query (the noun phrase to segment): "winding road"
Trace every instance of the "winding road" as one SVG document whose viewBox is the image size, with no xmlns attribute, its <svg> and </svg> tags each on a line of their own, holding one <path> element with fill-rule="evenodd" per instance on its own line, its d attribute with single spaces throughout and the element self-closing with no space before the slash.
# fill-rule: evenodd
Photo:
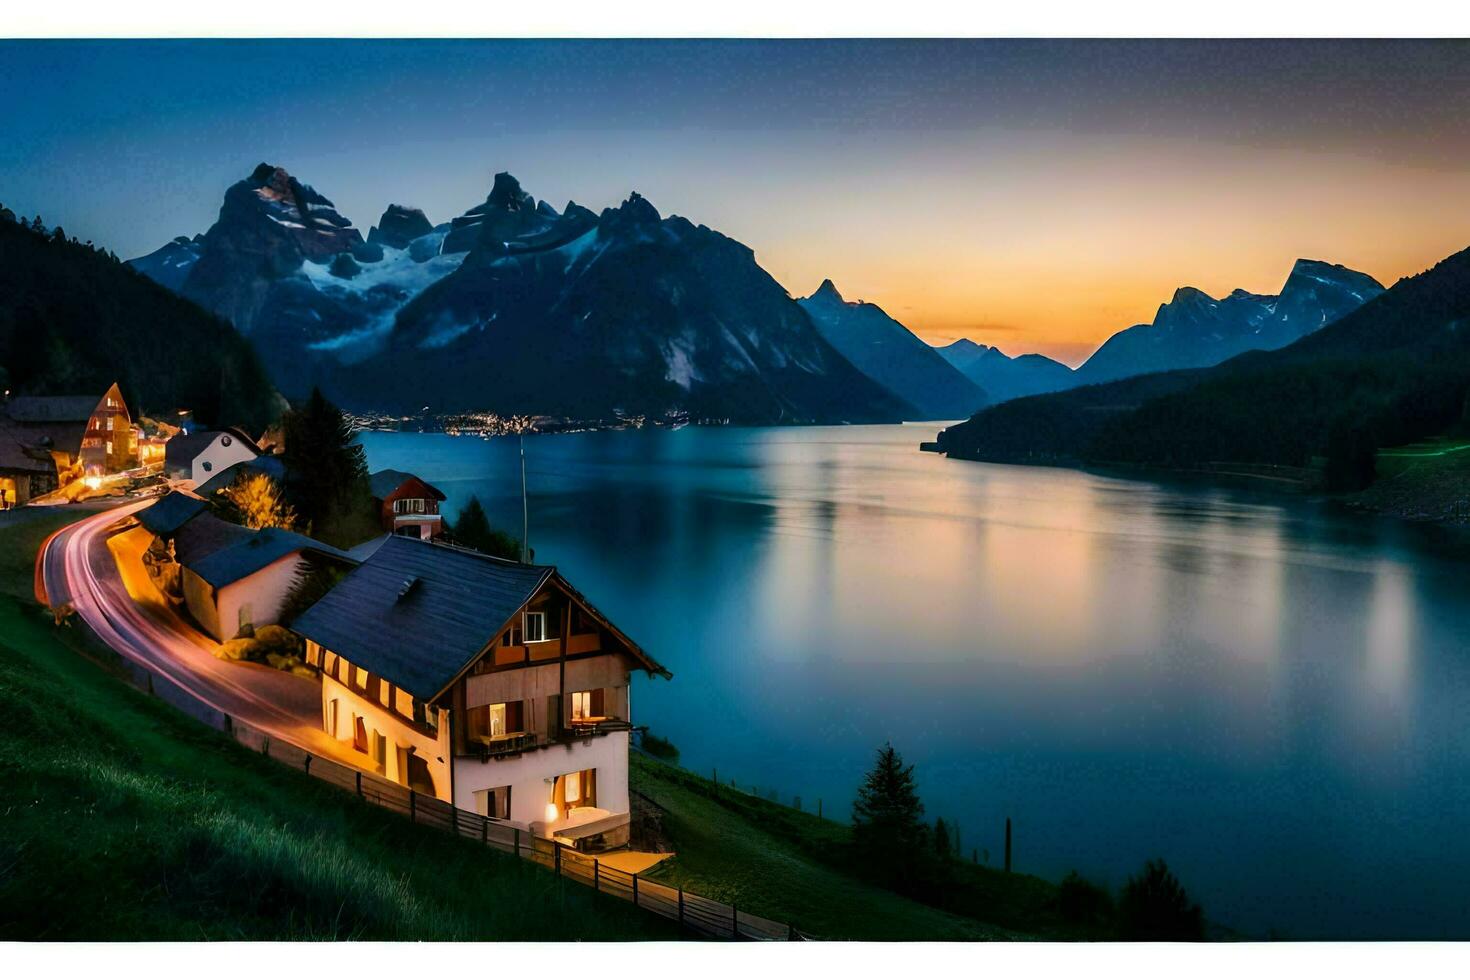
<svg viewBox="0 0 1470 980">
<path fill-rule="evenodd" d="M 141 563 L 142 535 L 132 518 L 153 501 L 129 502 L 82 519 L 57 531 L 41 548 L 37 557 L 37 583 L 52 608 L 68 603 L 107 647 L 168 681 L 203 704 L 316 755 L 366 770 L 363 756 L 326 735 L 320 728 L 320 683 L 257 664 L 219 660 L 212 653 L 218 645 L 173 610 L 152 585 Z"/>
</svg>

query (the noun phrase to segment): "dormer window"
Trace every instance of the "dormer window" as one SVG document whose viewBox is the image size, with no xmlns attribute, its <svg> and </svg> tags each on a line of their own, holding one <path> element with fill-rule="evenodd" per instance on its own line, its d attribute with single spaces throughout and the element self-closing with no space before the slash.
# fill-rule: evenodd
<svg viewBox="0 0 1470 980">
<path fill-rule="evenodd" d="M 524 637 L 526 643 L 541 642 L 547 640 L 546 625 L 546 614 L 542 612 L 526 612 L 524 616 Z"/>
</svg>

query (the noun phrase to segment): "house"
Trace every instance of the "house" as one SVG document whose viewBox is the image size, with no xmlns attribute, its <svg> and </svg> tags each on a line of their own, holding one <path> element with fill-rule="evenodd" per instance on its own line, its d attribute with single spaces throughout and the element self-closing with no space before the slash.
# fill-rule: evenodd
<svg viewBox="0 0 1470 980">
<path fill-rule="evenodd" d="M 195 487 L 195 492 L 204 497 L 208 497 L 230 486 L 239 478 L 258 474 L 267 476 L 279 484 L 284 484 L 286 476 L 285 465 L 280 456 L 267 454 L 230 465 L 221 470 L 217 470 L 213 476 Z"/>
<path fill-rule="evenodd" d="M 370 492 L 379 511 L 383 531 L 394 534 L 405 534 L 427 540 L 443 536 L 443 524 L 438 505 L 447 498 L 441 491 L 412 474 L 386 468 L 370 475 Z"/>
<path fill-rule="evenodd" d="M 234 427 L 215 431 L 184 432 L 169 439 L 165 447 L 164 470 L 169 479 L 191 481 L 196 486 L 204 484 L 214 475 L 236 464 L 255 460 L 263 453 L 249 436 Z"/>
<path fill-rule="evenodd" d="M 339 550 L 296 533 L 278 528 L 252 530 L 227 522 L 202 511 L 186 518 L 172 531 L 168 546 L 179 570 L 178 586 L 182 601 L 195 621 L 213 638 L 222 642 L 240 635 L 243 630 L 278 623 L 283 607 L 300 574 L 312 561 L 331 561 L 351 565 L 351 560 Z M 181 516 L 185 508 L 179 504 L 177 516 Z"/>
<path fill-rule="evenodd" d="M 122 472 L 136 466 L 136 433 L 118 385 L 113 383 L 100 398 L 94 395 L 66 396 L 15 396 L 6 402 L 0 416 L 0 489 L 5 490 L 7 504 L 19 504 L 82 477 L 99 477 Z"/>
<path fill-rule="evenodd" d="M 323 729 L 364 753 L 364 764 L 401 784 L 516 827 L 589 850 L 626 843 L 629 832 L 628 766 L 631 671 L 671 675 L 602 615 L 552 567 L 518 563 L 435 542 L 392 534 L 340 583 L 291 624 L 307 641 L 307 661 L 322 670 Z"/>
</svg>

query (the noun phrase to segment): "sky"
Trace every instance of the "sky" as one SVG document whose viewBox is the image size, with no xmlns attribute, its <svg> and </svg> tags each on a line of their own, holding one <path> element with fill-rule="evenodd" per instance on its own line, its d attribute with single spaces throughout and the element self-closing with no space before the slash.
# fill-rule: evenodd
<svg viewBox="0 0 1470 980">
<path fill-rule="evenodd" d="M 830 277 L 847 298 L 875 302 L 932 344 L 966 337 L 1015 353 L 1039 351 L 1076 365 L 1117 329 L 1149 320 L 1178 287 L 1276 293 L 1299 256 L 1343 263 L 1391 284 L 1470 244 L 1470 43 L 1449 41 L 22 41 L 0 42 L 0 203 L 132 258 L 213 223 L 225 188 L 264 161 L 281 166 L 328 197 L 365 233 L 390 202 L 419 207 L 440 223 L 483 201 L 495 171 L 510 170 L 535 198 L 602 209 L 638 190 L 661 210 L 718 229 L 753 248 L 760 264 L 796 297 Z"/>
</svg>

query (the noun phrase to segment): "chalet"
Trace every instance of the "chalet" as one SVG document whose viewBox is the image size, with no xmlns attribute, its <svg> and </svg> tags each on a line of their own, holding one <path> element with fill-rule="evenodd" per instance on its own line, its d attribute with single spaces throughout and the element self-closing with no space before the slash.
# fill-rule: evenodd
<svg viewBox="0 0 1470 980">
<path fill-rule="evenodd" d="M 118 385 L 113 383 L 100 399 L 94 395 L 72 396 L 17 396 L 6 402 L 0 415 L 0 489 L 5 490 L 6 503 L 19 504 L 82 477 L 101 477 L 127 470 L 136 465 L 137 437 Z"/>
<path fill-rule="evenodd" d="M 296 533 L 277 528 L 254 530 L 235 525 L 201 511 L 189 516 L 190 507 L 180 502 L 155 522 L 167 539 L 165 547 L 178 567 L 178 587 L 183 603 L 196 622 L 213 638 L 222 642 L 239 635 L 246 629 L 277 623 L 288 595 L 304 568 L 313 561 L 332 561 L 351 564 L 344 552 Z M 147 528 L 146 509 L 138 520 Z M 168 503 L 169 498 L 163 498 L 154 508 Z"/>
<path fill-rule="evenodd" d="M 516 827 L 589 850 L 627 843 L 629 827 L 628 763 L 631 671 L 671 676 L 602 615 L 552 567 L 513 562 L 438 543 L 392 534 L 338 585 L 291 624 L 307 641 L 307 661 L 321 669 L 324 730 L 365 754 L 364 764 L 407 786 Z"/>
<path fill-rule="evenodd" d="M 263 452 L 249 436 L 237 429 L 228 428 L 216 431 L 185 432 L 170 438 L 165 447 L 164 470 L 170 479 L 191 481 L 196 486 L 202 485 L 218 473 L 235 464 L 256 460 Z"/>
<path fill-rule="evenodd" d="M 392 534 L 403 534 L 427 540 L 443 536 L 443 524 L 438 505 L 447 498 L 441 491 L 412 474 L 386 468 L 370 475 L 370 492 L 378 509 L 383 530 Z"/>
<path fill-rule="evenodd" d="M 267 454 L 256 458 L 235 463 L 215 472 L 209 479 L 195 487 L 195 492 L 204 497 L 210 496 L 232 485 L 240 478 L 255 475 L 265 475 L 279 484 L 284 484 L 286 476 L 285 465 L 280 456 Z"/>
</svg>

